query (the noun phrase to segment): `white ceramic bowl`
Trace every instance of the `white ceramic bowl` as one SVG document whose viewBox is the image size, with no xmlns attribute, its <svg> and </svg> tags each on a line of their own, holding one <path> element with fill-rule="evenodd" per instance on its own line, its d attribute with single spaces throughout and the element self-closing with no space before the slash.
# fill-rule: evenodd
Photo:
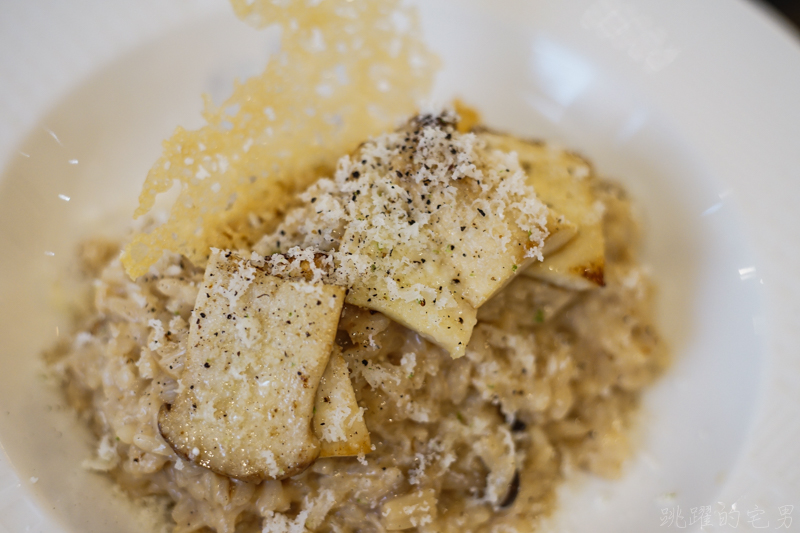
<svg viewBox="0 0 800 533">
<path fill-rule="evenodd" d="M 800 46 L 790 34 L 752 4 L 728 0 L 648 0 L 434 1 L 420 3 L 426 34 L 446 64 L 434 92 L 440 102 L 458 96 L 479 108 L 490 125 L 527 136 L 551 139 L 589 156 L 601 173 L 622 181 L 637 199 L 646 223 L 646 258 L 660 286 L 659 320 L 676 358 L 673 366 L 646 396 L 636 432 L 637 449 L 620 480 L 606 481 L 573 472 L 561 491 L 560 509 L 547 525 L 555 531 L 596 532 L 649 531 L 705 525 L 703 531 L 750 528 L 787 525 L 788 505 L 800 505 L 800 466 L 794 456 L 800 436 L 800 284 L 798 280 L 800 216 L 795 199 L 800 189 Z M 146 518 L 111 489 L 107 479 L 84 471 L 79 464 L 90 452 L 90 437 L 43 375 L 39 353 L 69 327 L 59 310 L 65 290 L 56 283 L 58 271 L 69 267 L 70 251 L 81 236 L 120 227 L 131 213 L 143 177 L 159 151 L 159 144 L 177 124 L 198 126 L 202 91 L 222 99 L 234 77 L 256 72 L 275 45 L 274 35 L 256 32 L 236 21 L 223 1 L 148 0 L 127 4 L 88 0 L 70 5 L 52 0 L 1 5 L 0 11 L 0 250 L 0 531 L 147 531 Z"/>
</svg>

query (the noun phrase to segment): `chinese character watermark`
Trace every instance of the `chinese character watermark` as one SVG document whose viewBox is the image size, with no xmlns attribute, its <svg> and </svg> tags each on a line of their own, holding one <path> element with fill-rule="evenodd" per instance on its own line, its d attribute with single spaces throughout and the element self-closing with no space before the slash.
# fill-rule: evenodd
<svg viewBox="0 0 800 533">
<path fill-rule="evenodd" d="M 736 503 L 727 507 L 723 502 L 717 502 L 716 506 L 711 505 L 692 507 L 688 509 L 688 514 L 685 514 L 684 509 L 679 505 L 661 508 L 660 527 L 683 529 L 694 526 L 703 529 L 713 527 L 737 529 L 741 523 L 746 524 L 753 529 L 790 529 L 793 521 L 791 516 L 795 505 L 784 505 L 777 508 L 777 510 L 763 509 L 757 505 L 741 513 Z"/>
<path fill-rule="evenodd" d="M 778 508 L 780 516 L 776 529 L 790 529 L 792 522 L 791 512 L 792 513 L 794 506 L 792 505 L 785 505 Z"/>
<path fill-rule="evenodd" d="M 699 507 L 692 507 L 690 510 L 691 516 L 689 520 L 689 526 L 699 523 L 700 527 L 711 526 L 711 516 L 712 510 L 711 506 L 701 506 Z"/>
<path fill-rule="evenodd" d="M 760 509 L 757 504 L 754 509 L 747 512 L 748 518 L 747 522 L 754 528 L 759 529 L 769 528 L 769 521 L 762 516 L 766 514 L 765 510 Z"/>
<path fill-rule="evenodd" d="M 729 526 L 734 528 L 738 528 L 740 513 L 736 508 L 736 504 L 733 504 L 730 511 L 726 511 L 726 506 L 721 502 L 716 502 L 720 508 L 717 512 L 719 519 L 719 526 Z"/>
</svg>

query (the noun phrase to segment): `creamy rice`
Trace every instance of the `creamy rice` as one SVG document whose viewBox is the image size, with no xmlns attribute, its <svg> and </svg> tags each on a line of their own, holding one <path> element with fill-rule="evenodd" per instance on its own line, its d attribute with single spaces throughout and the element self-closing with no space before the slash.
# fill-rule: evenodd
<svg viewBox="0 0 800 533">
<path fill-rule="evenodd" d="M 70 403 L 87 417 L 98 438 L 98 452 L 84 466 L 110 474 L 131 496 L 159 495 L 171 502 L 176 532 L 212 530 L 222 533 L 238 531 L 295 532 L 382 531 L 410 526 L 421 532 L 532 531 L 538 518 L 553 508 L 555 487 L 570 469 L 577 468 L 614 478 L 630 451 L 627 434 L 642 389 L 652 382 L 666 364 L 666 351 L 652 324 L 652 285 L 636 257 L 638 232 L 625 191 L 611 182 L 595 181 L 595 193 L 604 206 L 606 247 L 605 288 L 582 292 L 569 291 L 521 275 L 479 310 L 479 320 L 464 357 L 457 359 L 379 313 L 345 305 L 337 337 L 376 449 L 364 457 L 318 459 L 308 470 L 290 479 L 253 484 L 225 477 L 180 459 L 160 435 L 156 417 L 161 404 L 174 402 L 184 362 L 189 319 L 204 272 L 178 255 L 167 255 L 146 275 L 131 282 L 117 258 L 120 242 L 90 241 L 81 248 L 83 279 L 94 298 L 88 310 L 78 314 L 76 332 L 48 355 L 62 379 Z"/>
</svg>

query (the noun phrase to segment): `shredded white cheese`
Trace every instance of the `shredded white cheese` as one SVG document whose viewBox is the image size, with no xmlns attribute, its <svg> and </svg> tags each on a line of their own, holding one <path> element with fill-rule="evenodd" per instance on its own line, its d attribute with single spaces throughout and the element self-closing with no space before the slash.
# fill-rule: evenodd
<svg viewBox="0 0 800 533">
<path fill-rule="evenodd" d="M 303 510 L 293 519 L 288 518 L 285 514 L 269 511 L 264 517 L 263 522 L 262 533 L 307 533 L 305 525 L 310 510 Z"/>
</svg>

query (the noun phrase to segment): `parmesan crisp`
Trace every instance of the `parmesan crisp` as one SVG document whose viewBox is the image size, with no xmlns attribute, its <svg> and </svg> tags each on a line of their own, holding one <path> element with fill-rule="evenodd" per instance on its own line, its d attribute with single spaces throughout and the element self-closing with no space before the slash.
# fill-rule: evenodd
<svg viewBox="0 0 800 533">
<path fill-rule="evenodd" d="M 354 149 L 360 141 L 393 127 L 400 119 L 413 113 L 417 102 L 429 92 L 437 62 L 422 42 L 416 12 L 394 0 L 359 2 L 327 0 L 313 4 L 299 1 L 231 0 L 237 16 L 259 28 L 277 23 L 282 32 L 281 51 L 269 61 L 263 73 L 235 86 L 232 95 L 218 108 L 205 96 L 205 126 L 192 132 L 179 127 L 164 144 L 164 151 L 147 176 L 134 217 L 138 218 L 152 211 L 157 196 L 179 183 L 181 189 L 166 222 L 134 234 L 121 257 L 127 273 L 134 279 L 147 272 L 166 250 L 180 253 L 202 268 L 205 264 L 211 247 L 238 249 L 249 247 L 259 236 L 273 227 L 296 193 L 333 168 L 339 156 Z"/>
</svg>

